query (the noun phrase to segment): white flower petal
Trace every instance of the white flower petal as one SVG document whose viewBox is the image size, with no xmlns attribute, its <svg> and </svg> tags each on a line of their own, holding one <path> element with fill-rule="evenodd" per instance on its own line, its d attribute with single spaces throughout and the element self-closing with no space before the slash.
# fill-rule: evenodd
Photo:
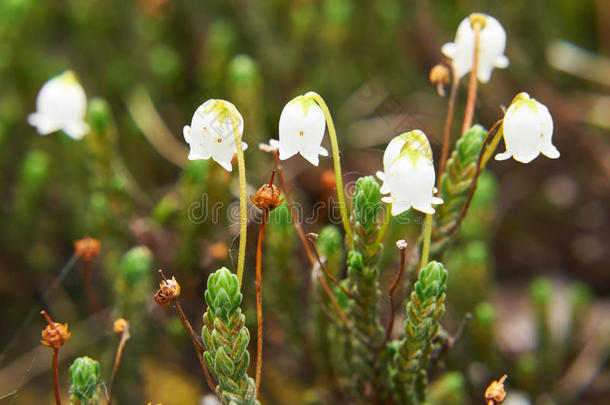
<svg viewBox="0 0 610 405">
<path fill-rule="evenodd" d="M 185 125 L 183 128 L 183 135 L 186 142 L 190 144 L 191 142 L 191 129 L 189 125 Z"/>
<path fill-rule="evenodd" d="M 279 157 L 283 160 L 287 159 L 299 153 L 305 158 L 313 164 L 317 166 L 319 160 L 318 155 L 328 156 L 328 152 L 320 146 L 324 135 L 326 123 L 323 111 L 313 98 L 306 96 L 299 96 L 286 104 L 281 113 L 279 121 Z"/>
<path fill-rule="evenodd" d="M 543 105 L 525 93 L 519 93 L 515 98 L 507 110 L 504 118 L 502 127 L 506 150 L 507 151 L 496 156 L 496 160 L 504 160 L 511 156 L 516 160 L 523 163 L 529 163 L 541 153 L 551 158 L 556 158 L 560 156 L 559 152 L 552 143 L 553 121 L 548 109 Z"/>
<path fill-rule="evenodd" d="M 70 136 L 76 139 L 80 139 L 88 132 L 89 128 L 85 121 L 85 117 L 87 109 L 87 100 L 86 95 L 75 74 L 71 71 L 67 71 L 48 80 L 41 88 L 37 96 L 36 103 L 36 112 L 28 115 L 28 123 L 36 128 L 39 133 L 43 135 L 62 129 Z"/>
</svg>

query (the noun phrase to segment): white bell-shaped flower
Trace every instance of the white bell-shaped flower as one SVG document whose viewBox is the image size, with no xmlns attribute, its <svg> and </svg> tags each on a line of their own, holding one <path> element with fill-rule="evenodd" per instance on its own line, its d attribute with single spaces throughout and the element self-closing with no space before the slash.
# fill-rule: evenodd
<svg viewBox="0 0 610 405">
<path fill-rule="evenodd" d="M 232 171 L 232 159 L 236 151 L 234 131 L 236 125 L 240 140 L 243 133 L 244 124 L 242 116 L 234 105 L 226 100 L 216 99 L 210 99 L 198 107 L 194 114 L 190 125 L 184 126 L 183 133 L 185 140 L 190 146 L 190 152 L 187 159 L 194 160 L 211 158 L 228 171 Z M 247 144 L 242 141 L 242 149 L 247 150 Z"/>
<path fill-rule="evenodd" d="M 554 159 L 559 157 L 560 153 L 552 143 L 553 121 L 547 107 L 532 98 L 527 93 L 522 92 L 515 97 L 506 112 L 503 121 L 502 128 L 506 151 L 495 156 L 495 160 L 505 160 L 511 157 L 522 163 L 528 163 L 534 159 L 541 153 L 546 156 Z"/>
<path fill-rule="evenodd" d="M 29 114 L 27 118 L 28 123 L 36 128 L 40 135 L 46 135 L 56 131 L 61 130 L 74 139 L 79 140 L 89 131 L 89 127 L 85 121 L 85 117 L 87 109 L 87 97 L 74 72 L 70 71 L 66 71 L 61 74 L 50 79 L 42 86 L 37 96 L 36 103 L 36 112 Z"/>
<path fill-rule="evenodd" d="M 472 70 L 474 61 L 475 35 L 473 28 L 473 23 L 481 23 L 481 28 L 479 38 L 479 44 L 477 78 L 481 82 L 486 83 L 490 80 L 491 74 L 494 68 L 506 68 L 509 64 L 509 60 L 504 54 L 506 43 L 506 33 L 502 26 L 495 18 L 485 14 L 479 13 L 474 13 L 462 20 L 458 27 L 454 42 L 447 43 L 442 46 L 441 50 L 443 54 L 452 60 L 454 67 L 459 78 L 461 78 Z"/>
<path fill-rule="evenodd" d="M 279 121 L 279 158 L 283 160 L 287 159 L 299 153 L 307 160 L 317 167 L 319 163 L 319 155 L 328 156 L 328 151 L 320 145 L 324 135 L 326 124 L 324 113 L 320 107 L 312 97 L 306 95 L 302 95 L 295 98 L 286 104 L 281 113 Z"/>
<path fill-rule="evenodd" d="M 419 130 L 414 130 L 397 136 L 390 141 L 386 148 L 383 158 L 384 172 L 377 172 L 377 176 L 384 182 L 381 188 L 381 194 L 391 194 L 382 198 L 382 202 L 392 203 L 392 215 L 396 216 L 412 207 L 419 211 L 430 214 L 436 212 L 431 204 L 441 204 L 443 200 L 434 196 L 435 171 L 433 166 L 432 153 L 429 142 L 425 134 Z"/>
</svg>

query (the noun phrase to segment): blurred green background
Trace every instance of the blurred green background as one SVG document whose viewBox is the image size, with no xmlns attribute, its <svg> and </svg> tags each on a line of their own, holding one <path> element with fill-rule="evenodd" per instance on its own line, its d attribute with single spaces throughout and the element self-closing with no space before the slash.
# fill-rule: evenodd
<svg viewBox="0 0 610 405">
<path fill-rule="evenodd" d="M 379 171 L 385 143 L 399 132 L 415 128 L 424 129 L 438 157 L 447 103 L 428 82 L 428 70 L 443 58 L 439 46 L 453 40 L 458 22 L 475 10 L 495 16 L 506 28 L 509 68 L 494 71 L 490 84 L 481 85 L 474 120 L 489 129 L 517 93 L 524 90 L 549 107 L 555 122 L 554 142 L 563 155 L 557 160 L 539 158 L 529 165 L 490 162 L 489 199 L 490 211 L 480 219 L 485 233 L 451 257 L 457 268 L 474 269 L 483 262 L 484 274 L 463 272 L 464 282 L 449 287 L 456 304 L 447 322 L 456 325 L 466 312 L 476 310 L 482 320 L 491 311 L 499 330 L 490 345 L 504 357 L 488 358 L 459 351 L 447 364 L 467 376 L 466 398 L 481 402 L 480 386 L 508 372 L 509 381 L 539 404 L 559 381 L 574 381 L 574 403 L 607 403 L 610 373 L 601 367 L 608 352 L 608 335 L 610 175 L 610 3 L 604 0 L 510 1 L 424 1 L 273 0 L 265 1 L 105 0 L 4 0 L 0 1 L 0 290 L 2 329 L 0 341 L 0 403 L 52 403 L 47 351 L 35 349 L 44 323 L 38 312 L 44 306 L 57 320 L 75 327 L 60 375 L 67 393 L 67 366 L 79 354 L 99 358 L 105 378 L 109 378 L 116 339 L 94 321 L 85 296 L 79 267 L 70 262 L 73 241 L 87 235 L 102 239 L 102 255 L 93 264 L 97 292 L 112 316 L 133 315 L 135 331 L 119 375 L 119 403 L 188 404 L 207 390 L 190 344 L 173 313 L 160 310 L 152 302 L 159 267 L 176 276 L 183 286 L 183 304 L 197 329 L 201 326 L 203 282 L 219 266 L 235 267 L 237 243 L 233 238 L 237 231 L 222 209 L 219 225 L 192 221 L 204 192 L 208 203 L 235 201 L 235 179 L 212 162 L 187 162 L 182 130 L 198 106 L 210 97 L 231 100 L 244 116 L 248 182 L 255 189 L 267 179 L 274 164 L 271 156 L 258 150 L 257 144 L 277 137 L 277 124 L 282 105 L 295 96 L 314 89 L 326 99 L 336 123 L 348 189 L 357 177 Z M 533 383 L 527 374 L 532 368 L 536 306 L 528 304 L 528 283 L 541 276 L 553 286 L 552 325 L 565 334 L 570 315 L 560 308 L 571 292 L 581 297 L 597 296 L 581 319 L 583 334 L 566 361 L 549 372 L 553 380 Z M 310 363 L 302 363 L 307 345 L 281 327 L 269 325 L 270 356 L 264 371 L 265 403 L 330 403 L 332 389 L 317 389 L 332 384 Z M 79 143 L 59 133 L 43 137 L 25 122 L 42 83 L 69 68 L 77 73 L 89 98 L 91 133 Z M 292 196 L 307 207 L 332 195 L 331 159 L 322 159 L 318 169 L 295 157 L 284 165 L 296 188 Z M 285 264 L 305 286 L 309 277 L 296 240 L 282 237 L 280 228 L 277 243 L 287 242 Z M 599 372 L 574 371 L 572 361 L 592 341 L 597 354 L 586 364 Z M 251 289 L 255 239 L 251 239 L 245 286 Z M 465 87 L 462 83 L 456 114 L 458 124 L 463 111 Z M 384 259 L 392 269 L 398 258 L 389 247 Z M 327 220 L 323 217 L 306 228 L 316 233 Z M 481 289 L 473 299 L 460 287 Z M 397 228 L 390 237 L 409 235 Z M 67 261 L 66 278 L 57 279 Z"/>
</svg>

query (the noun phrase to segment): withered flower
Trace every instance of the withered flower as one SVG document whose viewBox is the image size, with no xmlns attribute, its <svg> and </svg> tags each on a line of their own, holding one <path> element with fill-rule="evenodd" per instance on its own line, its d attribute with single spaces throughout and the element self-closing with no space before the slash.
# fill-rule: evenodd
<svg viewBox="0 0 610 405">
<path fill-rule="evenodd" d="M 444 96 L 445 94 L 444 86 L 449 84 L 451 74 L 450 69 L 446 64 L 439 63 L 430 70 L 429 79 L 432 84 L 436 85 L 437 89 L 437 92 L 440 96 Z"/>
<path fill-rule="evenodd" d="M 497 405 L 502 403 L 505 399 L 507 394 L 504 388 L 504 382 L 507 377 L 506 373 L 505 375 L 498 380 L 499 381 L 494 381 L 490 384 L 486 390 L 484 395 L 488 405 Z"/>
<path fill-rule="evenodd" d="M 281 198 L 280 192 L 277 186 L 273 185 L 265 184 L 258 189 L 255 195 L 250 197 L 252 202 L 259 208 L 263 210 L 272 210 L 278 206 L 285 200 Z"/>
<path fill-rule="evenodd" d="M 41 344 L 54 349 L 58 349 L 71 337 L 71 333 L 68 330 L 68 323 L 64 324 L 61 324 L 57 322 L 53 322 L 44 309 L 41 313 L 46 317 L 48 324 L 41 332 L 42 337 Z"/>
<path fill-rule="evenodd" d="M 82 260 L 86 261 L 90 261 L 96 256 L 100 253 L 101 247 L 100 240 L 88 237 L 78 240 L 74 241 L 74 245 L 75 251 L 76 256 Z"/>
<path fill-rule="evenodd" d="M 157 291 L 154 297 L 155 301 L 166 310 L 172 301 L 179 297 L 181 290 L 180 286 L 174 277 L 167 279 L 163 275 L 163 279 L 160 284 L 160 287 Z"/>
</svg>

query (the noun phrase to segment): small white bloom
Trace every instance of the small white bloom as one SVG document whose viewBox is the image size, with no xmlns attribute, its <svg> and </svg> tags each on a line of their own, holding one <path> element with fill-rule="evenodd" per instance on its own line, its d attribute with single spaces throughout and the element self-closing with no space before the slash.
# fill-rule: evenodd
<svg viewBox="0 0 610 405">
<path fill-rule="evenodd" d="M 269 143 L 259 143 L 259 149 L 265 152 L 269 152 L 270 153 L 275 151 L 279 151 L 279 141 L 275 139 L 271 139 L 270 138 Z"/>
<path fill-rule="evenodd" d="M 76 74 L 70 70 L 48 80 L 41 88 L 37 96 L 36 103 L 36 112 L 29 114 L 27 118 L 28 123 L 36 128 L 40 135 L 46 135 L 56 131 L 61 130 L 74 139 L 79 140 L 89 131 L 89 127 L 85 121 L 85 116 L 87 109 L 87 99 L 84 90 L 78 81 Z"/>
<path fill-rule="evenodd" d="M 474 13 L 462 20 L 458 27 L 455 39 L 455 42 L 450 42 L 443 45 L 441 49 L 443 54 L 452 60 L 454 67 L 459 78 L 461 78 L 472 70 L 474 61 L 475 35 L 472 24 L 476 22 L 481 23 L 482 27 L 480 31 L 479 40 L 478 66 L 477 77 L 480 82 L 486 83 L 490 80 L 491 74 L 494 68 L 506 68 L 509 64 L 509 60 L 504 54 L 506 43 L 506 34 L 502 26 L 495 18 L 485 14 L 479 13 Z"/>
<path fill-rule="evenodd" d="M 520 162 L 527 163 L 533 160 L 541 153 L 550 158 L 558 158 L 560 154 L 556 147 L 552 144 L 553 122 L 547 107 L 532 98 L 527 93 L 523 92 L 515 96 L 504 117 L 502 127 L 506 151 L 495 156 L 495 160 L 505 160 L 511 157 Z"/>
<path fill-rule="evenodd" d="M 188 159 L 193 160 L 211 158 L 228 171 L 233 171 L 231 162 L 236 150 L 234 131 L 234 125 L 237 125 L 240 140 L 244 125 L 242 116 L 233 104 L 227 101 L 219 99 L 210 99 L 198 107 L 193 116 L 190 126 L 186 125 L 183 130 L 183 134 L 186 141 L 190 146 L 190 151 Z M 243 151 L 247 149 L 247 144 L 242 142 Z"/>
<path fill-rule="evenodd" d="M 441 204 L 443 200 L 433 196 L 434 190 L 435 174 L 429 142 L 425 134 L 419 130 L 414 130 L 397 136 L 391 140 L 386 148 L 383 158 L 384 172 L 377 172 L 377 176 L 384 182 L 381 188 L 381 193 L 391 195 L 381 198 L 383 202 L 392 203 L 392 215 L 396 216 L 412 207 L 422 212 L 431 214 L 435 212 L 431 204 Z"/>
<path fill-rule="evenodd" d="M 281 113 L 279 121 L 279 158 L 283 160 L 287 159 L 299 153 L 307 160 L 317 167 L 319 163 L 319 155 L 328 156 L 328 151 L 321 146 L 326 124 L 324 114 L 320 107 L 312 97 L 306 95 L 302 95 L 295 98 L 286 104 Z"/>
</svg>

